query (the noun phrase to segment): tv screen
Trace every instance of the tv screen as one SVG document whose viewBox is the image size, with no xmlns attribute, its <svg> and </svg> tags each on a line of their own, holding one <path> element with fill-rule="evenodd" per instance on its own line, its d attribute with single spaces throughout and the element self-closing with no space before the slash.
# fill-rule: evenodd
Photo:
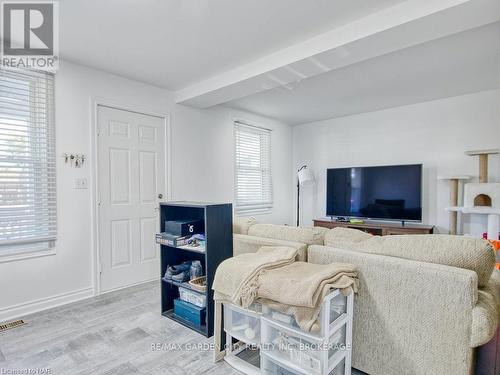
<svg viewBox="0 0 500 375">
<path fill-rule="evenodd" d="M 338 217 L 352 217 L 409 221 L 422 221 L 421 189 L 422 183 L 422 164 L 414 165 L 381 166 L 369 167 L 338 168 L 327 170 L 327 215 Z"/>
</svg>

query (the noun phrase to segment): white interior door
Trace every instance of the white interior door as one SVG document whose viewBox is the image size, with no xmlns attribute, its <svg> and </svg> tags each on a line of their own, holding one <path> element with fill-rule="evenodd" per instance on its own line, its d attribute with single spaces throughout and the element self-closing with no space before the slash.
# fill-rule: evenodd
<svg viewBox="0 0 500 375">
<path fill-rule="evenodd" d="M 103 292 L 151 280 L 158 277 L 159 265 L 159 248 L 154 241 L 159 224 L 158 203 L 165 195 L 165 124 L 162 118 L 102 106 L 98 106 L 98 162 L 99 252 L 101 268 L 100 277 L 100 290 Z"/>
</svg>

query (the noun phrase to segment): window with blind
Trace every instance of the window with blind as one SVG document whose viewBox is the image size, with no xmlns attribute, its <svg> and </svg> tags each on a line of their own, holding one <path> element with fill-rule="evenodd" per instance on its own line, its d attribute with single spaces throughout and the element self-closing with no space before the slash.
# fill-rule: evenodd
<svg viewBox="0 0 500 375">
<path fill-rule="evenodd" d="M 0 67 L 0 257 L 24 252 L 43 251 L 51 249 L 56 238 L 56 193 L 54 115 L 54 78 L 52 74 L 40 72 L 3 70 Z"/>
<path fill-rule="evenodd" d="M 270 211 L 273 205 L 273 192 L 271 162 L 271 131 L 269 130 L 245 124 L 236 121 L 234 130 L 235 140 L 235 211 L 240 214 L 263 213 Z"/>
</svg>

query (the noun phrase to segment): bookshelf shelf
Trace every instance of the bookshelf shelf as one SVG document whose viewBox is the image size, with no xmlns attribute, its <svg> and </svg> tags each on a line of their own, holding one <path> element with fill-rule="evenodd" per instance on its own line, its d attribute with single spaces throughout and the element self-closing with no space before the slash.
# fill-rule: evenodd
<svg viewBox="0 0 500 375">
<path fill-rule="evenodd" d="M 199 294 L 206 294 L 206 292 L 202 292 L 198 290 L 191 287 L 188 282 L 184 283 L 179 283 L 172 280 L 167 280 L 163 278 L 162 277 L 162 281 L 168 284 L 172 285 L 176 287 L 182 287 Z"/>
</svg>

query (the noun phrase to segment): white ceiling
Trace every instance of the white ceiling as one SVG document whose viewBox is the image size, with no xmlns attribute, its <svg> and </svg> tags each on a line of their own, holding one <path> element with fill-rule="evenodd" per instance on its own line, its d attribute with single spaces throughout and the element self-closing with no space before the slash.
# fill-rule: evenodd
<svg viewBox="0 0 500 375">
<path fill-rule="evenodd" d="M 173 90 L 183 88 L 302 41 L 380 10 L 404 2 L 403 0 L 271 0 L 70 0 L 60 0 L 60 58 Z"/>
<path fill-rule="evenodd" d="M 297 82 L 269 90 L 226 103 L 227 106 L 279 119 L 290 124 L 298 124 L 426 101 L 484 90 L 500 88 L 500 21 L 492 24 L 401 50 L 335 70 Z"/>
<path fill-rule="evenodd" d="M 500 1 L 494 0 L 172 0 L 60 0 L 60 58 L 175 91 L 175 102 L 202 108 L 220 104 L 279 119 L 290 124 L 297 124 L 387 108 L 500 87 Z"/>
<path fill-rule="evenodd" d="M 500 1 L 496 0 L 408 0 L 394 6 L 387 8 L 321 34 L 307 40 L 277 51 L 264 57 L 176 91 L 174 96 L 176 102 L 200 108 L 206 108 L 241 98 L 277 87 L 289 88 L 290 84 L 396 51 L 500 21 Z"/>
</svg>

